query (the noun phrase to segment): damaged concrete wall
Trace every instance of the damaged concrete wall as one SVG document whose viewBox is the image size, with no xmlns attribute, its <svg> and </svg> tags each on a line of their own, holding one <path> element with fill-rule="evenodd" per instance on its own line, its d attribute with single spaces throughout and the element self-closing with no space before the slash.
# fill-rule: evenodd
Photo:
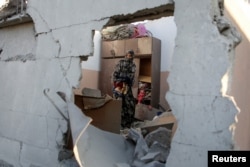
<svg viewBox="0 0 250 167">
<path fill-rule="evenodd" d="M 149 1 L 151 0 L 134 1 L 132 5 L 130 0 L 121 1 L 111 0 L 99 0 L 71 1 L 29 0 L 27 6 L 27 14 L 31 16 L 34 24 L 30 23 L 0 29 L 0 47 L 1 51 L 0 55 L 1 59 L 0 64 L 0 137 L 0 165 L 11 165 L 16 167 L 23 166 L 60 166 L 57 159 L 59 150 L 62 146 L 63 134 L 67 131 L 66 122 L 43 94 L 44 89 L 48 89 L 52 92 L 60 91 L 65 92 L 67 96 L 72 97 L 72 87 L 77 87 L 81 74 L 80 56 L 93 55 L 92 37 L 93 35 L 92 30 L 99 30 L 108 22 L 109 17 L 120 14 L 126 14 L 133 13 L 141 9 L 157 7 L 172 1 L 159 0 Z M 65 110 L 65 108 L 62 104 L 60 109 Z"/>
<path fill-rule="evenodd" d="M 33 165 L 40 166 L 53 165 L 57 164 L 58 150 L 62 148 L 63 144 L 63 133 L 65 133 L 67 129 L 66 123 L 44 96 L 42 92 L 44 88 L 48 87 L 53 88 L 53 84 L 55 89 L 60 85 L 68 84 L 62 80 L 64 77 L 61 72 L 61 65 L 58 61 L 52 60 L 50 61 L 42 61 L 35 63 L 25 63 L 25 65 L 19 62 L 11 64 L 7 69 L 14 72 L 9 72 L 8 75 L 14 77 L 14 78 L 6 80 L 5 78 L 1 77 L 2 82 L 1 85 L 1 95 L 4 97 L 1 101 L 1 114 L 0 123 L 1 127 L 0 146 L 1 150 L 0 159 L 14 166 L 29 166 Z M 43 76 L 52 81 L 45 81 L 39 80 Z M 57 73 L 58 77 L 54 77 L 49 73 Z M 28 72 L 31 68 L 34 71 Z M 2 67 L 7 67 L 2 64 L 1 64 Z M 76 65 L 78 63 L 71 63 Z M 48 68 L 45 71 L 44 68 Z"/>
<path fill-rule="evenodd" d="M 176 45 L 172 63 L 172 67 L 168 81 L 170 86 L 170 90 L 166 97 L 178 122 L 178 127 L 172 142 L 170 154 L 166 166 L 170 167 L 179 166 L 207 166 L 207 150 L 229 150 L 233 149 L 234 145 L 232 138 L 233 132 L 230 127 L 235 121 L 235 117 L 237 113 L 237 108 L 231 98 L 226 97 L 222 90 L 227 91 L 224 87 L 228 85 L 230 88 L 231 69 L 234 58 L 234 48 L 241 39 L 237 32 L 224 18 L 223 14 L 222 1 L 218 0 L 189 0 L 185 1 L 175 1 L 175 18 L 177 29 Z M 222 84 L 222 79 L 224 74 L 228 80 Z"/>
<path fill-rule="evenodd" d="M 34 35 L 34 30 L 33 23 L 9 27 L 0 30 L 0 46 L 2 50 L 0 65 L 0 92 L 1 96 L 0 105 L 0 159 L 13 166 L 56 166 L 57 163 L 58 151 L 63 145 L 63 134 L 67 129 L 66 121 L 62 118 L 44 95 L 43 90 L 47 88 L 54 90 L 60 90 L 70 94 L 71 92 L 71 87 L 77 85 L 79 77 L 80 66 L 80 62 L 78 58 L 69 57 L 60 59 L 55 56 L 47 58 L 48 54 L 36 53 L 39 47 L 37 43 L 38 39 Z M 51 50 L 52 54 L 56 55 L 55 51 Z M 51 40 L 49 33 L 46 37 Z"/>
<path fill-rule="evenodd" d="M 36 0 L 29 0 L 27 11 L 35 23 L 14 26 L 0 29 L 0 58 L 0 95 L 0 165 L 8 164 L 16 167 L 23 166 L 60 166 L 57 160 L 58 152 L 62 146 L 63 134 L 66 130 L 66 122 L 43 94 L 44 89 L 48 88 L 52 92 L 60 91 L 65 92 L 68 97 L 72 96 L 72 87 L 77 87 L 81 73 L 80 56 L 93 55 L 92 31 L 101 29 L 109 20 L 111 16 L 133 13 L 142 9 L 156 7 L 173 1 L 155 0 L 130 1 L 126 0 L 120 1 L 114 0 L 56 1 L 46 0 L 42 1 Z M 233 55 L 234 46 L 239 41 L 234 31 L 230 26 L 224 30 L 226 24 L 220 24 L 223 17 L 219 8 L 219 0 L 189 0 L 183 1 L 175 0 L 175 20 L 177 27 L 177 34 L 176 43 L 170 76 L 168 80 L 170 88 L 167 98 L 179 123 L 172 144 L 172 148 L 166 166 L 202 166 L 207 165 L 207 150 L 221 149 L 228 150 L 233 148 L 232 133 L 229 128 L 234 122 L 234 117 L 237 112 L 236 108 L 231 99 L 224 97 L 221 91 L 222 85 L 221 80 L 225 73 L 229 72 Z M 61 109 L 65 110 L 65 106 L 60 105 Z"/>
</svg>

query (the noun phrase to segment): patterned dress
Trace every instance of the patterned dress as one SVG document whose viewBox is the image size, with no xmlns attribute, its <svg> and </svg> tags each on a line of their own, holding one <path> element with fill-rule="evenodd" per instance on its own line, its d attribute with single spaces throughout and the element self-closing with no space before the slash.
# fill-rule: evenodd
<svg viewBox="0 0 250 167">
<path fill-rule="evenodd" d="M 135 99 L 132 92 L 132 87 L 134 82 L 134 78 L 136 69 L 136 66 L 132 58 L 126 58 L 121 60 L 120 60 L 118 64 L 115 67 L 113 75 L 114 87 L 113 91 L 114 93 L 115 98 L 119 98 L 119 96 L 122 100 L 121 123 L 121 128 L 130 128 L 134 120 L 135 108 Z M 121 87 L 121 92 L 117 91 L 116 87 Z"/>
</svg>

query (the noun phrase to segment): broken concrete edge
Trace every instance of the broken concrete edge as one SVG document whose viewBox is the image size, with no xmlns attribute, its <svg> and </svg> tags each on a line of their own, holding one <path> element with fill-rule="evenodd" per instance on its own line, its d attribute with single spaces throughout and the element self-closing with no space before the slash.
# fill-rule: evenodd
<svg viewBox="0 0 250 167">
<path fill-rule="evenodd" d="M 76 152 L 75 150 L 78 149 L 75 147 L 80 138 L 86 130 L 92 120 L 92 118 L 84 116 L 80 109 L 73 103 L 67 98 L 63 92 L 58 92 L 58 95 L 64 100 L 67 105 L 68 109 L 68 120 L 69 126 L 68 133 L 71 133 L 71 135 L 73 142 L 73 154 L 70 150 L 64 149 L 60 150 L 58 158 L 62 161 L 62 160 L 67 159 L 74 157 L 78 163 L 78 164 L 82 164 L 79 162 L 81 162 L 80 158 Z M 54 105 L 55 107 L 57 106 L 55 105 Z M 65 153 L 66 151 L 66 155 Z"/>
<path fill-rule="evenodd" d="M 4 28 L 5 27 L 17 25 L 25 23 L 33 22 L 32 18 L 27 14 L 23 14 L 25 15 L 15 15 L 11 17 L 4 20 L 0 20 L 0 28 Z"/>
<path fill-rule="evenodd" d="M 136 126 L 136 128 L 140 128 L 142 135 L 145 136 L 153 131 L 157 130 L 159 128 L 163 127 L 169 130 L 171 130 L 172 134 L 171 139 L 171 141 L 173 137 L 177 128 L 177 121 L 175 117 L 172 112 L 163 112 L 161 115 L 157 116 L 152 120 L 146 120 L 142 122 L 138 122 Z"/>
</svg>

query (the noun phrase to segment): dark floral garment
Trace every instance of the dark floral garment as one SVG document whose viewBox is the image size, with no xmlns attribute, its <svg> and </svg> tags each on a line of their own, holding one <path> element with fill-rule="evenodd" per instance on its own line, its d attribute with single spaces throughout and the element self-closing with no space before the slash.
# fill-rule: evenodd
<svg viewBox="0 0 250 167">
<path fill-rule="evenodd" d="M 134 81 L 134 77 L 136 69 L 136 66 L 132 59 L 125 58 L 125 59 L 120 60 L 118 64 L 115 67 L 113 75 L 114 87 L 113 91 L 114 93 L 115 98 L 121 97 L 122 101 L 121 121 L 121 128 L 130 128 L 134 120 L 135 106 L 135 99 L 132 92 L 132 88 Z M 124 90 L 120 92 L 115 90 L 117 87 L 121 87 L 121 89 L 125 89 L 125 92 Z"/>
<path fill-rule="evenodd" d="M 133 85 L 134 81 L 134 77 L 136 69 L 136 65 L 134 64 L 133 59 L 126 58 L 121 60 L 120 60 L 118 64 L 115 67 L 113 75 L 113 81 L 116 82 L 125 82 L 131 86 Z"/>
</svg>

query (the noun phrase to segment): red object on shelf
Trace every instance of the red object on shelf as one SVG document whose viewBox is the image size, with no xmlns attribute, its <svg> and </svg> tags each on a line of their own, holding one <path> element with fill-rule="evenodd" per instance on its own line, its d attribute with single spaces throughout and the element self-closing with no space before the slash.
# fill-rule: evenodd
<svg viewBox="0 0 250 167">
<path fill-rule="evenodd" d="M 138 103 L 141 103 L 142 100 L 145 96 L 145 91 L 142 89 L 141 89 L 138 95 Z"/>
</svg>

